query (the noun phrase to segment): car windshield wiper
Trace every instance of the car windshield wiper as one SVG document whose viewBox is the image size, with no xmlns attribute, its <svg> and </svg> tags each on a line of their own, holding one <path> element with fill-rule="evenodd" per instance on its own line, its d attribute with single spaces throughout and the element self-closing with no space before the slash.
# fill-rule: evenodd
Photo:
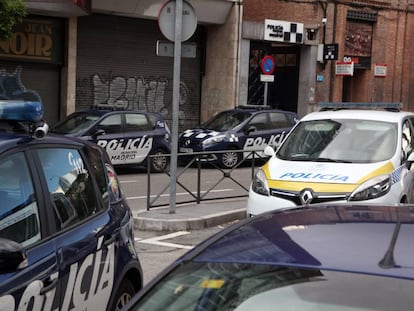
<svg viewBox="0 0 414 311">
<path fill-rule="evenodd" d="M 313 159 L 310 161 L 315 162 L 326 162 L 343 163 L 352 163 L 352 161 L 338 159 L 326 158 L 321 157 Z"/>
</svg>

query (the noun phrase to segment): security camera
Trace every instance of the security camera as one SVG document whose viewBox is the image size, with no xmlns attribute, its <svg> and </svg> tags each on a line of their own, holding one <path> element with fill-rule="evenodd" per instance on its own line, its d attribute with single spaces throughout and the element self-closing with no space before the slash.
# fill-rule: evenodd
<svg viewBox="0 0 414 311">
<path fill-rule="evenodd" d="M 323 18 L 322 19 L 322 24 L 325 25 L 326 25 L 327 21 L 327 18 L 325 17 Z"/>
<path fill-rule="evenodd" d="M 49 129 L 49 125 L 48 127 L 47 123 L 43 123 L 43 124 L 35 128 L 33 136 L 37 139 L 41 139 L 45 137 Z"/>
</svg>

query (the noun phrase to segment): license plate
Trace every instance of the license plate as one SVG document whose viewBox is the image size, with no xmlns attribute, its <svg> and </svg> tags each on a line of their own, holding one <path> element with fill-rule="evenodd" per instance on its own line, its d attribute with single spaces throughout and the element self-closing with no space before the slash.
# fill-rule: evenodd
<svg viewBox="0 0 414 311">
<path fill-rule="evenodd" d="M 189 153 L 193 152 L 193 149 L 189 148 L 180 148 L 179 151 L 183 153 Z"/>
</svg>

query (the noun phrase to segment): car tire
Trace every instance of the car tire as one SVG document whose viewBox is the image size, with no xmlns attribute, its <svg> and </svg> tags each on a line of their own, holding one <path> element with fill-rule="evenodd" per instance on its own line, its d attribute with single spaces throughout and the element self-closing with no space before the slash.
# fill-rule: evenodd
<svg viewBox="0 0 414 311">
<path fill-rule="evenodd" d="M 136 291 L 131 281 L 127 279 L 123 279 L 116 293 L 112 307 L 110 310 L 122 310 L 127 304 L 134 295 Z"/>
<path fill-rule="evenodd" d="M 169 163 L 169 157 L 167 156 L 165 151 L 161 149 L 157 149 L 152 155 L 156 157 L 151 157 L 150 164 L 151 173 L 152 172 L 157 173 L 165 171 L 168 167 Z"/>
<path fill-rule="evenodd" d="M 220 162 L 220 166 L 223 168 L 230 169 L 235 167 L 242 159 L 242 152 L 234 150 L 232 150 L 227 152 L 226 152 L 219 155 Z"/>
</svg>

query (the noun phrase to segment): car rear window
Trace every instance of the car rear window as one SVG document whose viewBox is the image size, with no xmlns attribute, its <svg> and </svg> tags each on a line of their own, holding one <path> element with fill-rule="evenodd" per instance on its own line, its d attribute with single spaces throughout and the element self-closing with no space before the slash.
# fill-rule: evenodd
<svg viewBox="0 0 414 311">
<path fill-rule="evenodd" d="M 126 121 L 126 130 L 130 132 L 133 131 L 147 131 L 152 129 L 153 127 L 149 121 L 148 120 L 145 114 L 135 113 L 127 113 L 126 115 L 125 113 Z"/>
</svg>

